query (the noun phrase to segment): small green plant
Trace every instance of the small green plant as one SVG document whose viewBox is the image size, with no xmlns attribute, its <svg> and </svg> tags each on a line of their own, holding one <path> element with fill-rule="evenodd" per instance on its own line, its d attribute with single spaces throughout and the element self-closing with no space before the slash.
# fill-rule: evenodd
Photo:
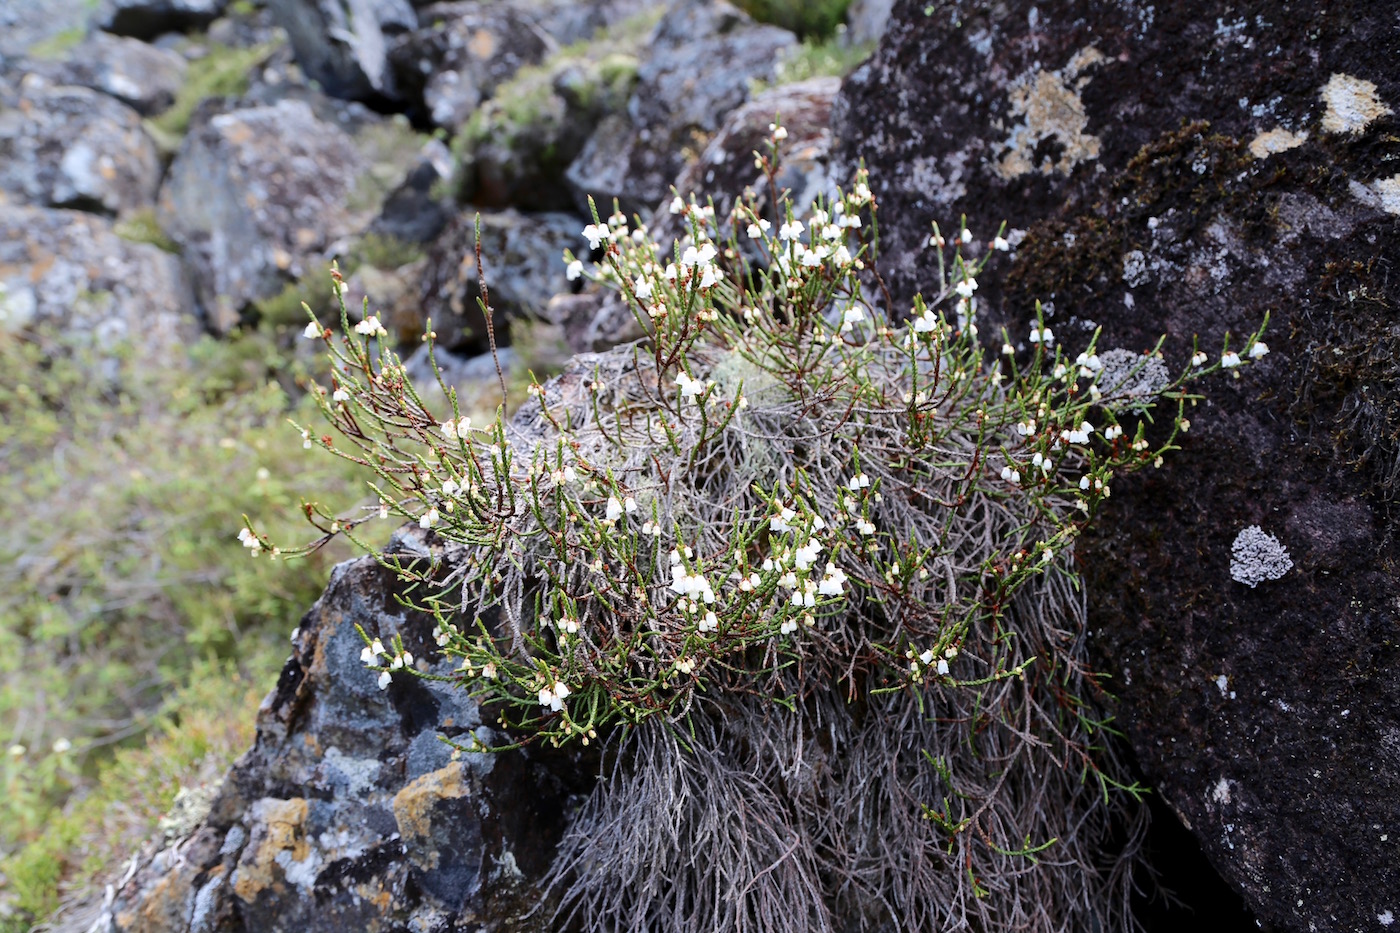
<svg viewBox="0 0 1400 933">
<path fill-rule="evenodd" d="M 33 45 L 28 52 L 31 57 L 38 60 L 53 60 L 62 58 L 64 55 L 83 42 L 87 35 L 86 27 L 76 26 L 61 31 Z"/>
<path fill-rule="evenodd" d="M 212 45 L 204 56 L 191 62 L 184 82 L 178 90 L 174 101 L 168 109 L 147 122 L 157 140 L 166 148 L 174 149 L 187 130 L 193 113 L 200 103 L 208 98 L 224 96 L 235 97 L 245 93 L 249 85 L 249 76 L 253 69 L 265 62 L 278 47 L 278 43 L 270 42 L 245 48 Z"/>
<path fill-rule="evenodd" d="M 167 253 L 179 253 L 179 247 L 161 227 L 153 208 L 144 208 L 126 215 L 114 225 L 114 233 L 125 240 L 136 243 L 144 243 L 153 245 Z"/>
<path fill-rule="evenodd" d="M 831 36 L 843 22 L 851 0 L 739 0 L 738 5 L 757 20 L 777 25 L 795 32 L 801 38 L 815 37 L 819 39 Z"/>
<path fill-rule="evenodd" d="M 433 532 L 434 559 L 378 558 L 416 586 L 414 601 L 437 619 L 437 646 L 459 666 L 448 679 L 473 692 L 496 717 L 502 747 L 605 741 L 610 769 L 562 845 L 551 882 L 563 906 L 590 930 L 650 928 L 671 917 L 672 929 L 831 929 L 840 915 L 924 930 L 969 922 L 1050 929 L 1070 921 L 1120 926 L 1129 871 L 1100 869 L 1111 836 L 1128 832 L 1110 864 L 1131 863 L 1134 787 L 1110 750 L 1083 656 L 1083 616 L 1073 545 L 1124 474 L 1162 462 L 1186 427 L 1187 382 L 1242 361 L 1227 345 L 1216 363 L 1200 352 L 1172 379 L 1157 347 L 1144 354 L 1097 350 L 1097 335 L 1067 352 L 1038 312 L 1028 331 L 990 356 L 978 338 L 976 292 L 989 257 L 1010 245 L 997 234 L 972 258 L 974 235 L 962 225 L 947 242 L 935 224 L 928 249 L 934 297 L 892 310 L 878 274 L 878 208 L 862 170 L 851 188 L 799 219 L 784 197 L 768 217 L 749 198 L 727 218 L 677 196 L 669 208 L 688 224 L 687 238 L 663 249 L 617 212 L 582 231 L 604 258 L 591 275 L 621 291 L 648 338 L 595 361 L 575 382 L 530 385 L 531 400 L 513 420 L 474 425 L 446 385 L 447 409 L 434 412 L 409 380 L 374 314 L 352 324 L 342 302 L 343 342 L 317 320 L 304 333 L 329 347 L 333 385 L 317 397 L 338 438 L 303 429 L 304 440 L 374 472 L 379 505 L 360 517 L 313 510 L 319 546 L 377 516 L 397 515 Z M 364 660 L 387 690 L 398 676 L 427 676 L 404 646 L 365 632 Z M 778 125 L 760 162 L 775 190 Z M 243 541 L 255 553 L 275 546 L 249 523 Z M 1263 355 L 1262 329 L 1245 340 L 1250 356 Z M 571 278 L 589 270 L 569 254 Z M 1150 412 L 1170 415 L 1150 432 Z M 703 866 L 686 854 L 703 845 Z"/>
<path fill-rule="evenodd" d="M 769 87 L 785 85 L 820 77 L 843 77 L 855 69 L 874 49 L 874 43 L 853 44 L 838 36 L 820 40 L 806 39 L 783 53 L 778 62 L 771 82 L 755 81 L 750 93 L 755 95 Z"/>
</svg>

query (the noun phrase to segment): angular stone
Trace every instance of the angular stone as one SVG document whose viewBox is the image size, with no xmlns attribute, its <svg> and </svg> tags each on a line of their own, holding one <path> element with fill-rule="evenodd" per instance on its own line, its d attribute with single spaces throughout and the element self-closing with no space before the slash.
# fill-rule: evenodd
<svg viewBox="0 0 1400 933">
<path fill-rule="evenodd" d="M 366 163 L 350 136 L 337 125 L 317 118 L 309 105 L 297 100 L 284 100 L 274 105 L 239 109 L 227 113 L 199 112 L 171 167 L 159 198 L 162 224 L 179 244 L 194 270 L 197 287 L 211 327 L 220 333 L 232 327 L 250 302 L 277 294 L 286 280 L 310 272 L 320 273 L 325 251 L 335 237 L 354 229 L 347 201 Z"/>
<path fill-rule="evenodd" d="M 144 116 L 156 115 L 170 105 L 185 79 L 188 64 L 180 54 L 134 39 L 97 32 L 58 59 L 31 59 L 24 62 L 23 68 L 43 76 L 55 84 L 87 87 L 117 99 Z"/>
<path fill-rule="evenodd" d="M 158 354 L 160 350 L 192 338 L 198 331 L 192 291 L 178 258 L 148 244 L 127 242 L 116 235 L 109 220 L 86 213 L 0 204 L 0 331 L 13 333 L 27 327 L 51 324 L 67 334 L 104 344 L 131 338 Z"/>
<path fill-rule="evenodd" d="M 388 56 L 389 47 L 397 37 L 418 27 L 418 19 L 410 0 L 284 0 L 271 6 L 277 20 L 287 31 L 298 61 L 307 75 L 317 81 L 329 95 L 348 99 L 398 99 L 398 89 Z"/>
<path fill-rule="evenodd" d="M 83 87 L 55 85 L 34 73 L 21 80 L 18 91 L 12 95 L 0 93 L 0 194 L 13 203 L 74 208 L 116 215 L 153 205 L 162 172 L 157 149 L 142 127 L 138 113 L 108 96 Z"/>
<path fill-rule="evenodd" d="M 533 884 L 545 870 L 564 824 L 561 809 L 570 787 L 554 775 L 572 769 L 566 761 L 550 766 L 526 752 L 455 755 L 438 737 L 495 739 L 463 687 L 397 674 L 385 691 L 359 658 L 363 645 L 355 626 L 388 643 L 395 635 L 432 673 L 450 674 L 451 660 L 437 659 L 432 620 L 396 603 L 392 575 L 368 558 L 336 567 L 326 592 L 293 635 L 293 652 L 275 689 L 262 704 L 255 746 L 235 764 L 206 820 L 190 837 L 148 858 L 117 894 L 107 914 L 117 932 L 182 933 L 474 928 L 484 922 L 500 923 L 538 900 Z M 404 529 L 389 547 L 406 555 L 442 550 L 416 529 Z"/>
<path fill-rule="evenodd" d="M 700 150 L 720 127 L 727 114 L 747 100 L 751 81 L 772 79 L 780 51 L 797 41 L 790 31 L 754 23 L 747 15 L 722 0 L 687 0 L 672 7 L 658 24 L 638 73 L 638 81 L 625 116 L 607 117 L 566 172 L 580 210 L 586 210 L 589 196 L 602 208 L 617 199 L 626 214 L 646 213 L 660 201 L 687 160 L 685 153 Z"/>
<path fill-rule="evenodd" d="M 455 130 L 503 83 L 523 66 L 538 63 L 558 46 L 528 3 L 502 3 L 451 2 L 434 4 L 419 11 L 422 27 L 396 41 L 391 54 L 399 79 L 412 99 L 421 99 L 427 117 L 437 126 Z"/>
</svg>

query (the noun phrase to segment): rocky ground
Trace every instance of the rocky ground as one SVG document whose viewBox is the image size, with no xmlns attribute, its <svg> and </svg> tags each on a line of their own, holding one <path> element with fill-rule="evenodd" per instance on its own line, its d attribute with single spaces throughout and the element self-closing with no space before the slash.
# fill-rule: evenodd
<svg viewBox="0 0 1400 933">
<path fill-rule="evenodd" d="M 17 332 L 48 322 L 95 340 L 139 334 L 156 353 L 199 332 L 302 327 L 301 299 L 325 312 L 325 268 L 333 258 L 410 349 L 432 320 L 451 379 L 483 400 L 494 389 L 473 239 L 480 210 L 483 264 L 508 368 L 600 350 L 638 336 L 628 312 L 605 294 L 567 281 L 561 252 L 583 249 L 588 198 L 651 218 L 666 236 L 670 186 L 727 202 L 757 179 L 750 156 L 777 112 L 788 127 L 783 182 L 802 206 L 865 162 L 881 208 L 882 268 L 897 310 L 925 283 L 929 221 L 950 225 L 962 214 L 979 236 L 1011 222 L 1009 271 L 979 295 L 990 341 L 1003 325 L 1020 352 L 1037 298 L 1062 343 L 1147 349 L 1164 333 L 1169 364 L 1271 315 L 1270 357 L 1194 410 L 1181 455 L 1169 468 L 1116 486 L 1109 519 L 1082 551 L 1097 662 L 1163 822 L 1176 819 L 1261 924 L 1281 931 L 1384 930 L 1400 912 L 1400 700 L 1394 499 L 1400 468 L 1395 261 L 1400 252 L 1397 23 L 1379 4 L 1203 3 L 1189 10 L 1122 3 L 858 3 L 849 15 L 851 41 L 882 38 L 875 56 L 848 79 L 820 78 L 765 89 L 800 50 L 797 37 L 716 0 L 502 0 L 498 2 L 137 0 L 0 1 L 0 331 Z M 397 630 L 417 655 L 430 627 L 394 604 L 392 581 L 369 560 L 344 565 L 296 633 L 293 655 L 260 712 L 257 741 L 182 839 L 146 857 L 105 899 L 74 907 L 64 928 L 137 930 L 548 929 L 547 912 L 529 910 L 588 767 L 574 760 L 521 754 L 451 760 L 437 739 L 480 727 L 475 705 L 451 692 L 399 685 L 382 694 L 360 663 L 356 621 Z M 1295 565 L 1282 579 L 1250 587 L 1230 579 L 1231 541 L 1249 524 L 1279 536 Z M 429 546 L 404 534 L 396 548 Z"/>
</svg>

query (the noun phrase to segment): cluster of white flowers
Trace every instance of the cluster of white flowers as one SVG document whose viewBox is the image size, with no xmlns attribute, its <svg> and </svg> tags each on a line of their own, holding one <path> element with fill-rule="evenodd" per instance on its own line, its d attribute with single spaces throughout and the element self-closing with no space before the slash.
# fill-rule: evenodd
<svg viewBox="0 0 1400 933">
<path fill-rule="evenodd" d="M 354 332 L 360 335 L 383 338 L 388 336 L 387 330 L 385 329 L 376 315 L 369 315 L 355 325 Z"/>
<path fill-rule="evenodd" d="M 458 419 L 449 419 L 439 425 L 439 429 L 445 438 L 466 440 L 470 439 L 471 421 L 470 417 L 462 417 Z"/>
<path fill-rule="evenodd" d="M 950 661 L 956 658 L 959 653 L 957 646 L 949 646 L 941 654 L 932 649 L 927 649 L 916 655 L 913 648 L 907 649 L 906 656 L 910 662 L 909 668 L 912 679 L 916 682 L 921 682 L 927 677 L 930 670 L 942 678 L 950 675 Z"/>
<path fill-rule="evenodd" d="M 539 689 L 537 697 L 539 705 L 555 712 L 562 712 L 564 708 L 564 701 L 571 693 L 569 688 L 563 681 L 557 680 L 550 684 L 546 684 Z"/>
<path fill-rule="evenodd" d="M 368 667 L 380 667 L 380 658 L 385 656 L 389 659 L 386 669 L 382 670 L 377 682 L 380 689 L 386 689 L 392 680 L 392 671 L 404 669 L 412 669 L 414 662 L 412 654 L 406 650 L 401 650 L 396 653 L 392 653 L 386 650 L 381 640 L 376 638 L 361 651 L 360 660 Z"/>
<path fill-rule="evenodd" d="M 690 570 L 685 564 L 680 551 L 673 549 L 670 553 L 671 577 L 670 589 L 674 592 L 689 597 L 692 601 L 699 600 L 707 604 L 714 604 L 716 597 L 711 585 L 703 573 Z M 686 559 L 693 558 L 693 552 L 686 546 Z"/>
<path fill-rule="evenodd" d="M 263 548 L 262 542 L 246 527 L 239 530 L 238 538 L 242 545 L 250 551 L 253 556 L 257 556 Z"/>
</svg>

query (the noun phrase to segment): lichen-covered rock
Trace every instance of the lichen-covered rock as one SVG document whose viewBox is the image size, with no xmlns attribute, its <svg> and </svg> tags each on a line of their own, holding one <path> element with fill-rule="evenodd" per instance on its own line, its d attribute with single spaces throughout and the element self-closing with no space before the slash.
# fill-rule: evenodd
<svg viewBox="0 0 1400 933">
<path fill-rule="evenodd" d="M 14 332 L 41 325 L 52 326 L 77 339 L 91 339 L 102 345 L 131 338 L 156 353 L 192 337 L 198 331 L 192 291 L 178 259 L 148 244 L 127 242 L 116 235 L 109 220 L 86 213 L 0 204 L 0 332 Z"/>
<path fill-rule="evenodd" d="M 846 82 L 833 119 L 845 172 L 863 157 L 879 200 L 882 268 L 898 309 L 931 281 L 925 243 L 931 219 L 948 227 L 966 213 L 979 256 L 1001 220 L 1009 221 L 1015 250 L 978 292 L 989 337 L 1003 324 L 1024 351 L 1033 301 L 1041 299 L 1058 342 L 1074 355 L 1101 326 L 1100 347 L 1141 351 L 1166 333 L 1165 360 L 1174 372 L 1186 363 L 1195 336 L 1216 353 L 1224 330 L 1246 334 L 1270 313 L 1269 355 L 1239 376 L 1210 379 L 1171 467 L 1118 483 L 1097 533 L 1081 547 L 1098 665 L 1111 674 L 1120 720 L 1151 783 L 1265 924 L 1298 931 L 1377 929 L 1400 913 L 1400 793 L 1399 566 L 1394 526 L 1400 443 L 1400 351 L 1393 313 L 1400 295 L 1390 264 L 1400 251 L 1400 184 L 1392 157 L 1400 84 L 1390 51 L 1391 14 L 1369 3 L 1138 5 L 1123 2 L 899 2 L 876 57 Z M 1291 556 L 1293 570 L 1251 588 L 1230 579 L 1231 544 L 1241 527 L 1267 527 Z"/>
<path fill-rule="evenodd" d="M 723 0 L 684 0 L 668 10 L 653 33 L 626 113 L 606 117 L 565 174 L 580 209 L 586 210 L 589 196 L 600 205 L 610 206 L 616 198 L 626 214 L 647 213 L 665 196 L 678 173 L 720 127 L 728 113 L 748 100 L 751 81 L 772 79 L 780 52 L 797 42 L 792 33 L 776 27 L 756 24 L 745 14 Z"/>
<path fill-rule="evenodd" d="M 757 206 L 774 220 L 767 182 L 754 160 L 754 152 L 766 152 L 775 116 L 779 116 L 787 135 L 779 145 L 778 189 L 789 190 L 794 212 L 807 214 L 816 198 L 833 192 L 838 181 L 844 183 L 850 179 L 832 179 L 828 171 L 831 151 L 830 114 L 841 80 L 827 77 L 771 88 L 734 111 L 698 158 L 684 168 L 673 184 L 684 197 L 693 194 L 701 205 L 712 199 L 723 230 L 729 229 L 724 222 L 745 190 L 754 191 Z M 687 234 L 681 216 L 667 210 L 656 211 L 651 229 L 662 242 Z"/>
<path fill-rule="evenodd" d="M 407 611 L 395 601 L 393 575 L 368 558 L 338 566 L 325 593 L 293 634 L 293 654 L 260 711 L 255 745 L 232 769 L 202 826 L 147 860 L 117 894 L 105 917 L 123 933 L 267 933 L 297 931 L 486 929 L 523 931 L 548 929 L 548 910 L 526 918 L 539 899 L 533 884 L 546 869 L 564 822 L 561 810 L 572 788 L 554 775 L 571 769 L 548 766 L 523 752 L 457 755 L 441 739 L 497 741 L 474 703 L 459 686 L 397 675 L 385 691 L 359 658 L 364 645 L 355 626 L 387 642 L 396 635 L 416 658 L 436 657 L 431 618 Z M 404 554 L 424 553 L 436 546 L 405 530 L 390 547 Z M 448 675 L 450 661 L 423 662 L 423 669 Z"/>
<path fill-rule="evenodd" d="M 525 214 L 514 211 L 481 212 L 481 254 L 499 345 L 506 343 L 511 318 L 541 317 L 553 295 L 569 289 L 563 250 L 587 248 L 580 231 L 584 224 L 572 214 L 556 213 Z M 488 345 L 486 323 L 476 301 L 480 293 L 476 262 L 476 212 L 463 212 L 431 248 L 422 281 L 421 314 L 431 320 L 441 346 L 459 352 L 484 352 Z"/>
<path fill-rule="evenodd" d="M 117 34 L 148 40 L 165 33 L 197 29 L 207 25 L 221 14 L 229 0 L 102 0 L 97 17 L 100 29 Z"/>
<path fill-rule="evenodd" d="M 46 52 L 54 46 L 67 47 L 81 40 L 92 24 L 93 13 L 91 0 L 47 0 L 41 3 L 34 0 L 0 0 L 0 56 L 22 56 L 37 50 Z"/>
<path fill-rule="evenodd" d="M 43 76 L 55 84 L 87 87 L 115 98 L 145 116 L 157 114 L 170 105 L 185 79 L 187 68 L 186 60 L 175 52 L 134 39 L 97 32 L 58 58 L 31 59 L 24 62 L 23 68 Z"/>
<path fill-rule="evenodd" d="M 12 95 L 0 91 L 0 196 L 13 203 L 72 208 L 111 214 L 124 213 L 154 204 L 162 169 L 156 147 L 143 128 L 138 113 L 116 100 L 84 87 L 55 85 L 36 74 L 27 74 Z"/>
<path fill-rule="evenodd" d="M 317 118 L 308 104 L 290 99 L 271 105 L 220 112 L 211 107 L 197 114 L 160 191 L 160 214 L 163 226 L 181 246 L 192 268 L 211 328 L 223 332 L 235 325 L 247 304 L 277 294 L 287 278 L 318 270 L 324 252 L 334 237 L 354 230 L 348 199 L 367 164 L 350 136 L 336 124 Z"/>
<path fill-rule="evenodd" d="M 494 90 L 524 66 L 538 63 L 558 46 L 529 4 L 504 2 L 449 2 L 430 5 L 420 11 L 422 27 L 398 39 L 390 53 L 399 78 L 413 99 L 421 99 L 426 115 L 435 125 L 455 131 Z"/>
<path fill-rule="evenodd" d="M 399 95 L 395 77 L 389 61 L 389 49 L 395 38 L 418 27 L 418 17 L 410 0 L 284 0 L 272 5 L 274 15 L 287 32 L 299 63 L 308 76 L 317 81 L 329 95 L 349 99 L 397 99 Z"/>
</svg>

